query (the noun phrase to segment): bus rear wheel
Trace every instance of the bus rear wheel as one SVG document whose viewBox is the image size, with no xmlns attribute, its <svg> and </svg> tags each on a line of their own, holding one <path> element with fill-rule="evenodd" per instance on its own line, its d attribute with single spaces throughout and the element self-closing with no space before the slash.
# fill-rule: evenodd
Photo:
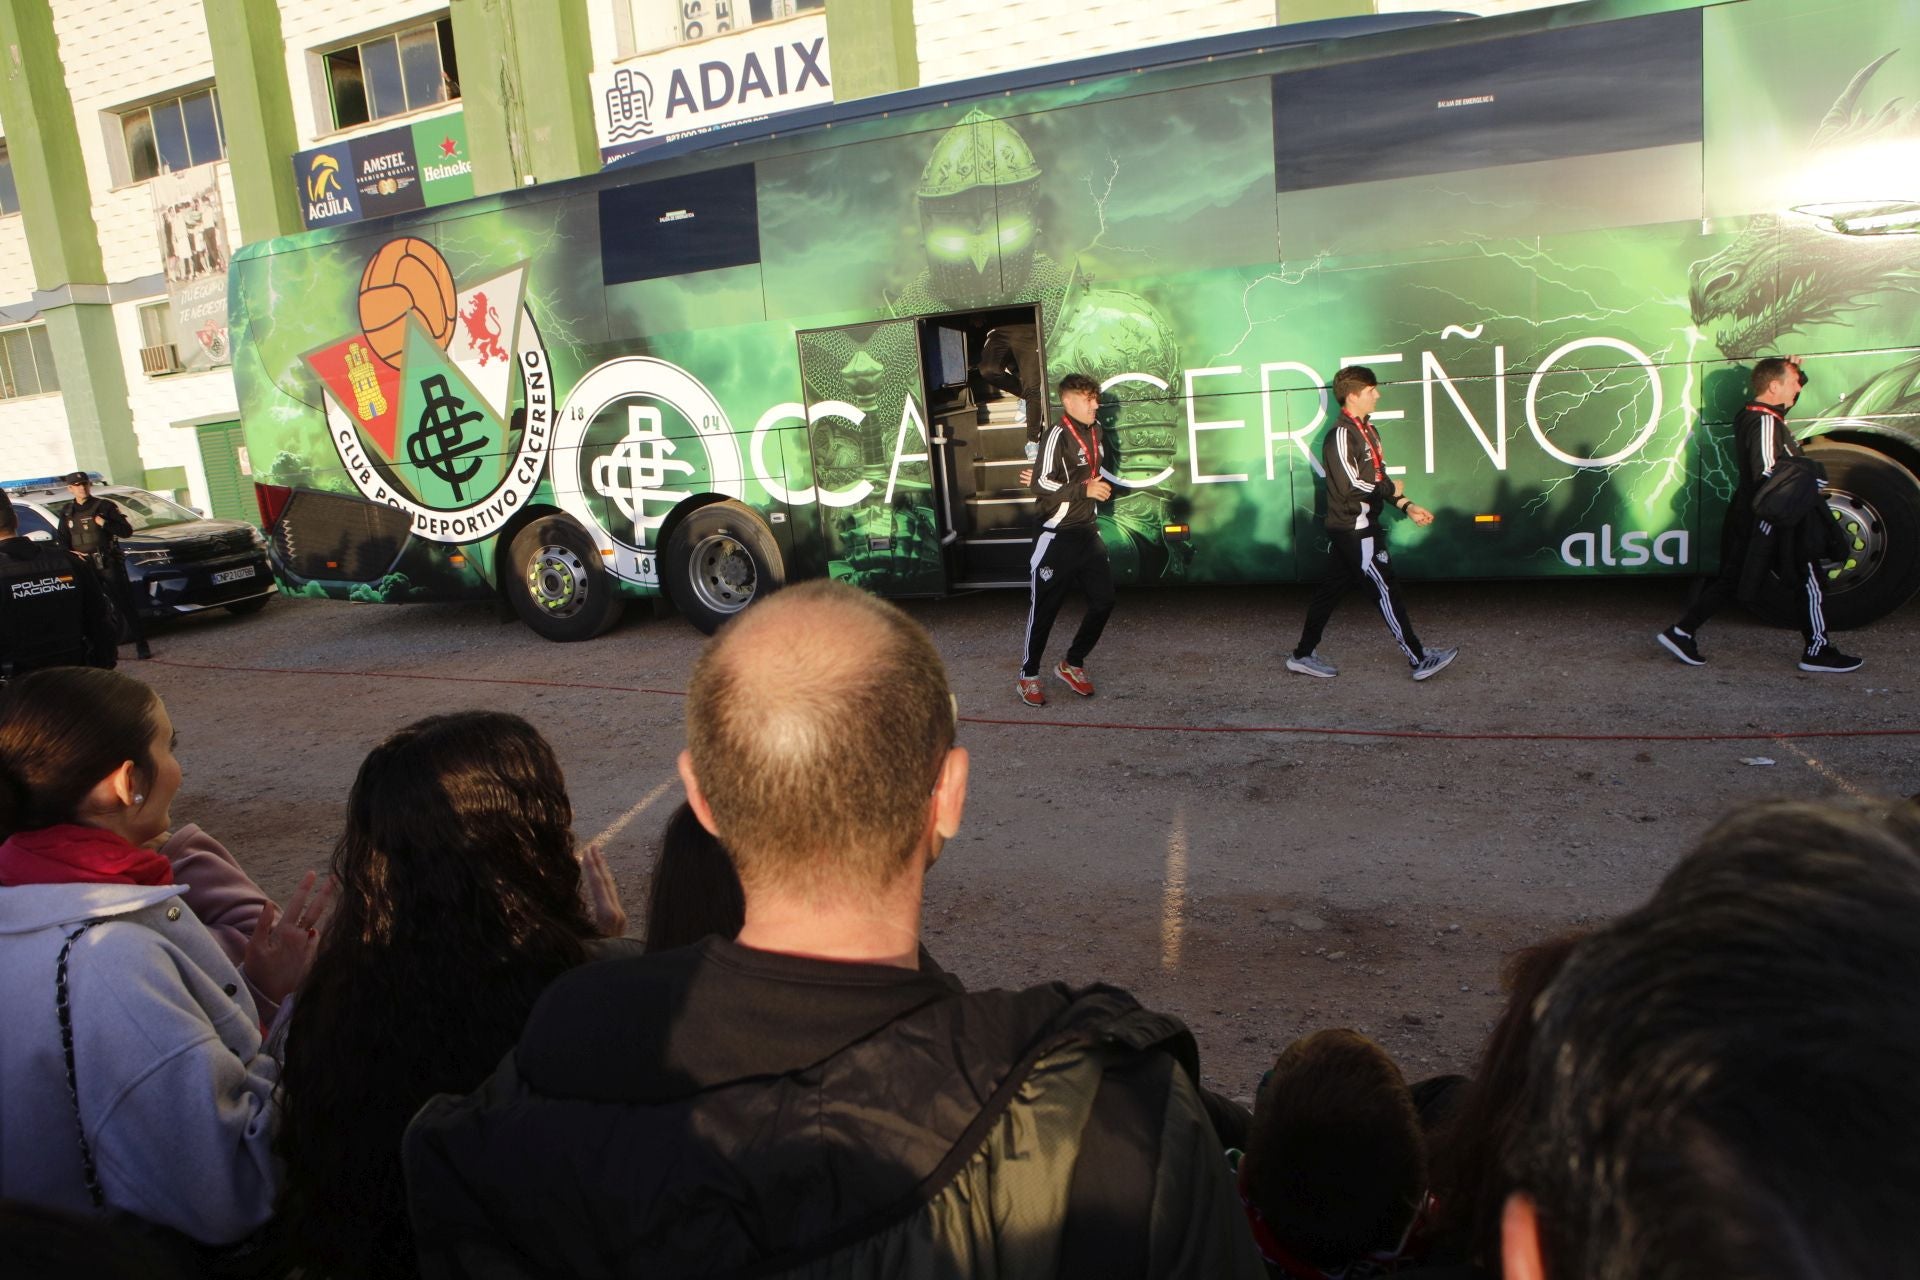
<svg viewBox="0 0 1920 1280">
<path fill-rule="evenodd" d="M 584 532 L 569 519 L 547 516 L 518 531 L 510 545 L 506 582 L 507 594 L 517 614 L 535 633 L 550 641 L 569 642 L 591 639 L 609 629 L 619 618 L 623 603 L 611 576 L 601 566 L 598 550 Z"/>
<path fill-rule="evenodd" d="M 712 635 L 723 623 L 784 583 L 784 561 L 770 530 L 754 512 L 736 501 L 721 501 L 696 509 L 681 520 L 668 541 L 661 568 L 666 588 L 677 609 L 701 632 Z"/>
<path fill-rule="evenodd" d="M 1813 442 L 1806 452 L 1826 467 L 1829 481 L 1828 504 L 1848 544 L 1846 557 L 1819 565 L 1829 625 L 1842 630 L 1860 627 L 1892 612 L 1908 601 L 1920 587 L 1920 479 L 1900 463 L 1876 451 L 1854 444 Z"/>
</svg>

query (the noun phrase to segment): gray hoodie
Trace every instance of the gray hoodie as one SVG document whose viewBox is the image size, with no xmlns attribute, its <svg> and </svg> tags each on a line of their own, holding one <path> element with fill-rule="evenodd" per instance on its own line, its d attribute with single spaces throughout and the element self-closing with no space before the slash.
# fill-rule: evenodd
<svg viewBox="0 0 1920 1280">
<path fill-rule="evenodd" d="M 108 1205 L 214 1245 L 240 1240 L 270 1218 L 280 1177 L 271 1149 L 278 1062 L 265 1053 L 258 1009 L 245 981 L 211 933 L 183 902 L 184 885 L 56 884 L 0 888 L 0 1197 L 84 1213 L 93 1210 L 83 1173 L 74 1103 L 69 1096 L 56 1005 L 56 960 L 66 937 L 85 921 L 105 918 L 75 941 L 68 962 L 79 1114 Z"/>
</svg>

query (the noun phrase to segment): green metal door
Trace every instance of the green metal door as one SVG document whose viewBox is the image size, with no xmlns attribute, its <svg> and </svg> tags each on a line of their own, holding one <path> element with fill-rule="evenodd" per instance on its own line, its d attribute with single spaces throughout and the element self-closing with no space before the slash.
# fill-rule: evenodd
<svg viewBox="0 0 1920 1280">
<path fill-rule="evenodd" d="M 198 442 L 208 486 L 209 516 L 259 524 L 259 511 L 252 487 L 252 472 L 243 429 L 238 421 L 203 424 L 197 428 Z"/>
</svg>

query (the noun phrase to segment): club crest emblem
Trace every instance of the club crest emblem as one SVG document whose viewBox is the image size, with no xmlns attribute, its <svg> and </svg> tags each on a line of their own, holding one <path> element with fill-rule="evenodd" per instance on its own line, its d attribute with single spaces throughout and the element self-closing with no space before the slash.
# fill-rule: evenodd
<svg viewBox="0 0 1920 1280">
<path fill-rule="evenodd" d="M 458 284 L 445 259 L 431 243 L 416 237 L 400 237 L 384 243 L 367 262 L 356 293 L 359 330 L 303 357 L 322 386 L 330 438 L 353 484 L 367 498 L 408 512 L 416 537 L 458 544 L 494 534 L 522 507 L 543 474 L 554 433 L 554 403 L 546 354 L 524 295 L 525 263 Z M 516 369 L 522 409 L 512 410 Z"/>
</svg>

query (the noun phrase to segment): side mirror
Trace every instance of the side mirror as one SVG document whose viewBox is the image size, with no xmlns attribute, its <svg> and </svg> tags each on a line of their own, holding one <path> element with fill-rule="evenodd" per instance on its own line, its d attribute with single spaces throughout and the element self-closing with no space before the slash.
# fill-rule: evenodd
<svg viewBox="0 0 1920 1280">
<path fill-rule="evenodd" d="M 25 536 L 30 540 L 38 542 L 50 543 L 54 541 L 52 534 L 46 531 L 38 530 L 28 532 Z"/>
</svg>

